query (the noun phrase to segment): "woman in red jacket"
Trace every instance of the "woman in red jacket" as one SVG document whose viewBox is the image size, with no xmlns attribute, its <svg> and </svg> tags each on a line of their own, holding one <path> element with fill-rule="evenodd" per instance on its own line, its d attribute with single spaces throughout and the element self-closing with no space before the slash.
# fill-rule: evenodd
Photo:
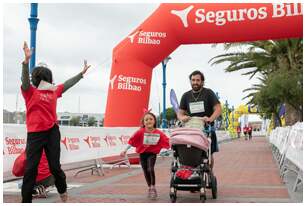
<svg viewBox="0 0 306 206">
<path fill-rule="evenodd" d="M 32 84 L 30 84 L 29 63 L 32 53 L 25 41 L 23 49 L 25 58 L 22 64 L 21 91 L 25 100 L 26 108 L 27 145 L 26 146 L 26 150 L 27 162 L 23 179 L 22 192 L 22 203 L 28 203 L 32 202 L 32 191 L 34 187 L 37 174 L 37 168 L 44 148 L 51 172 L 55 179 L 55 185 L 62 201 L 66 202 L 68 198 L 67 189 L 66 177 L 64 172 L 61 168 L 60 159 L 60 143 L 61 137 L 56 114 L 57 100 L 65 92 L 79 81 L 90 67 L 85 60 L 83 70 L 73 77 L 62 84 L 55 85 L 53 84 L 52 71 L 45 66 L 38 66 L 34 68 L 31 76 Z"/>
<path fill-rule="evenodd" d="M 157 155 L 163 147 L 168 149 L 170 147 L 169 142 L 169 138 L 162 132 L 156 128 L 156 118 L 154 114 L 150 112 L 146 112 L 142 120 L 142 127 L 137 131 L 133 134 L 129 140 L 127 148 L 121 153 L 121 156 L 125 156 L 128 149 L 132 147 L 136 147 L 136 152 L 140 154 L 140 158 L 141 164 L 144 174 L 148 187 L 148 197 L 152 199 L 157 199 L 157 192 L 155 186 L 155 173 L 154 168 L 156 160 Z"/>
</svg>

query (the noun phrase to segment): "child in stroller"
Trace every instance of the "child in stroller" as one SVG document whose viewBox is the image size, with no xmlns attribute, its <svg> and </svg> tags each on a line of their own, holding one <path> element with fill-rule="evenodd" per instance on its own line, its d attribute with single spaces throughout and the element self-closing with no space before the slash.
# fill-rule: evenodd
<svg viewBox="0 0 306 206">
<path fill-rule="evenodd" d="M 210 147 L 211 141 L 209 137 L 211 127 L 207 124 L 204 129 L 204 134 L 201 129 L 195 128 L 180 128 L 174 129 L 171 133 L 170 141 L 172 146 L 173 154 L 173 159 L 171 171 L 170 194 L 171 202 L 176 202 L 177 194 L 177 190 L 190 191 L 200 191 L 200 198 L 201 202 L 205 202 L 206 198 L 206 188 L 211 188 L 213 200 L 217 198 L 217 181 L 211 170 L 210 163 L 211 165 L 210 154 Z"/>
</svg>

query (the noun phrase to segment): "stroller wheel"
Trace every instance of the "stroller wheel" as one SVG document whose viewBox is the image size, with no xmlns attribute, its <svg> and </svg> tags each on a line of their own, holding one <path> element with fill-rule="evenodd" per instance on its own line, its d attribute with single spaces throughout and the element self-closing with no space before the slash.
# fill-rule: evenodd
<svg viewBox="0 0 306 206">
<path fill-rule="evenodd" d="M 170 198 L 172 203 L 175 203 L 176 202 L 177 194 L 177 190 L 173 187 L 170 188 L 170 194 L 169 192 Z"/>
<path fill-rule="evenodd" d="M 211 186 L 213 200 L 214 199 L 218 198 L 217 197 L 217 181 L 216 177 L 212 175 L 211 178 Z"/>
<path fill-rule="evenodd" d="M 200 199 L 202 203 L 205 203 L 206 199 L 206 195 L 200 195 Z"/>
<path fill-rule="evenodd" d="M 170 193 L 170 198 L 172 203 L 175 203 L 177 198 L 177 197 L 175 193 Z"/>
<path fill-rule="evenodd" d="M 200 189 L 200 199 L 203 204 L 206 200 L 206 197 L 205 188 L 203 187 L 201 188 Z"/>
</svg>

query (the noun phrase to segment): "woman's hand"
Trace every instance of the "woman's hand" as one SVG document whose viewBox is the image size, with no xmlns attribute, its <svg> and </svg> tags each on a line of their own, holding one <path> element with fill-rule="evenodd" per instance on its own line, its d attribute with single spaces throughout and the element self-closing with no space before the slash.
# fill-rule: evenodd
<svg viewBox="0 0 306 206">
<path fill-rule="evenodd" d="M 24 41 L 23 49 L 24 51 L 25 58 L 24 63 L 27 64 L 29 63 L 29 59 L 30 59 L 32 54 L 32 50 L 30 50 L 28 46 L 26 41 Z"/>
<path fill-rule="evenodd" d="M 87 65 L 87 60 L 84 60 L 84 66 L 82 71 L 82 75 L 83 75 L 87 72 L 88 68 L 90 68 L 91 65 Z"/>
</svg>

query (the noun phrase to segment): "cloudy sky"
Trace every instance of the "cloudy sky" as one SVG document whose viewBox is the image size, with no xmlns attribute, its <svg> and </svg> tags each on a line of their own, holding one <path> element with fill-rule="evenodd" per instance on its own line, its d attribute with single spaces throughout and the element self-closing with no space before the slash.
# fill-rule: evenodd
<svg viewBox="0 0 306 206">
<path fill-rule="evenodd" d="M 37 52 L 36 61 L 46 63 L 53 71 L 55 83 L 61 83 L 82 70 L 83 59 L 87 59 L 91 67 L 87 75 L 75 86 L 62 96 L 58 103 L 58 112 L 79 112 L 79 99 L 80 101 L 80 112 L 93 113 L 104 113 L 106 104 L 109 78 L 111 67 L 111 59 L 112 49 L 150 15 L 157 8 L 159 4 L 141 4 L 137 3 L 123 4 L 84 4 L 62 4 L 40 3 L 38 11 L 39 20 L 37 34 Z M 251 80 L 239 73 L 224 73 L 224 65 L 212 66 L 207 62 L 213 57 L 224 52 L 222 44 L 214 48 L 210 44 L 200 45 L 185 45 L 180 47 L 172 53 L 167 68 L 167 107 L 170 107 L 169 95 L 170 89 L 174 88 L 179 100 L 185 91 L 191 88 L 187 77 L 193 70 L 198 69 L 204 72 L 206 80 L 206 86 L 219 93 L 221 102 L 228 100 L 229 104 L 236 106 L 246 102 L 241 100 L 246 94 L 241 91 L 251 86 L 256 80 Z M 28 19 L 30 11 L 30 4 L 13 3 L 15 4 L 3 4 L 4 15 L 3 36 L 3 108 L 12 111 L 25 111 L 24 101 L 20 93 L 20 87 L 21 63 L 24 57 L 22 47 L 25 40 L 29 42 L 30 36 Z M 153 71 L 149 106 L 157 114 L 162 102 L 162 67 L 160 63 Z"/>
</svg>

